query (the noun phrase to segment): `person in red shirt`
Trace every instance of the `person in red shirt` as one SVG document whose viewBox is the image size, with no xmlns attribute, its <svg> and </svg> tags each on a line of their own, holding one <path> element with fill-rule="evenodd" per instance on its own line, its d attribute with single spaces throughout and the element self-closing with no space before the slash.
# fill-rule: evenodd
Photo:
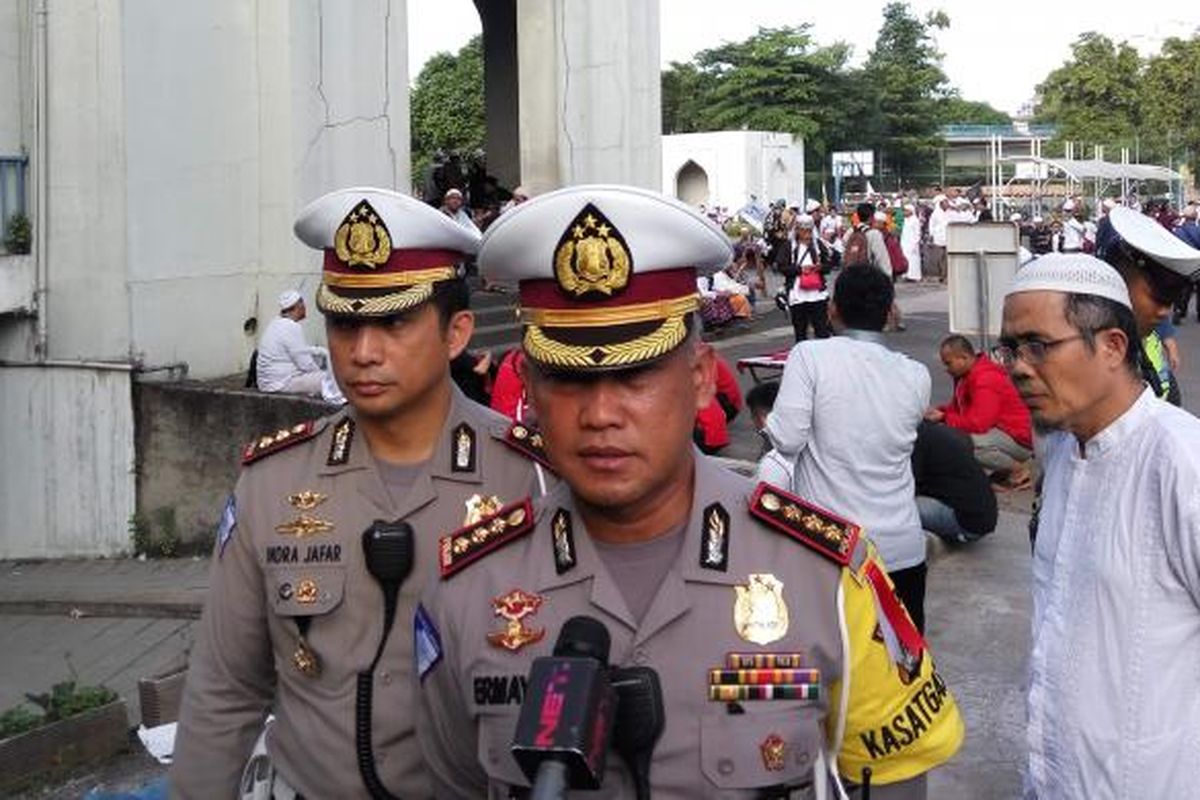
<svg viewBox="0 0 1200 800">
<path fill-rule="evenodd" d="M 940 349 L 940 357 L 948 374 L 954 379 L 954 394 L 951 402 L 928 410 L 924 418 L 933 422 L 941 422 L 971 436 L 975 458 L 985 470 L 996 476 L 1007 476 L 1007 485 L 1015 488 L 1027 486 L 1030 480 L 1028 462 L 1032 455 L 1032 429 L 1030 415 L 1005 371 L 985 354 L 976 354 L 970 340 L 960 335 L 952 335 L 943 340 Z"/>
<path fill-rule="evenodd" d="M 705 407 L 697 411 L 695 423 L 694 440 L 703 452 L 709 455 L 715 454 L 729 444 L 728 423 L 732 421 L 743 407 L 744 401 L 734 372 L 724 359 L 714 353 L 716 365 L 716 392 L 713 400 Z"/>
</svg>

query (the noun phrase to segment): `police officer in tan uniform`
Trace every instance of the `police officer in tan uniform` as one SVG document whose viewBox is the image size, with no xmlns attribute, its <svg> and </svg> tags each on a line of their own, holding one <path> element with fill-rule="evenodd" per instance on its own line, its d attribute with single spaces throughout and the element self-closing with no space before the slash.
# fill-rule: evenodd
<svg viewBox="0 0 1200 800">
<path fill-rule="evenodd" d="M 415 737 L 412 703 L 413 611 L 422 582 L 436 572 L 438 537 L 540 490 L 535 434 L 466 399 L 450 380 L 449 363 L 468 343 L 474 326 L 460 264 L 478 249 L 478 237 L 423 203 L 387 190 L 359 188 L 332 192 L 306 207 L 294 226 L 299 239 L 324 252 L 323 278 L 315 302 L 325 316 L 333 370 L 350 406 L 344 413 L 262 436 L 244 449 L 243 470 L 221 519 L 208 598 L 190 662 L 171 779 L 171 796 L 209 800 L 234 797 L 253 748 L 266 753 L 252 762 L 242 794 L 281 798 L 430 797 L 431 791 Z M 378 522 L 408 524 L 376 527 L 376 536 L 411 537 L 411 570 L 400 584 L 394 625 L 388 626 L 384 586 L 374 577 L 405 560 L 382 553 L 369 565 L 363 533 Z M 268 712 L 275 717 L 256 749 Z"/>
<path fill-rule="evenodd" d="M 862 529 L 765 483 L 757 487 L 694 450 L 691 441 L 694 413 L 714 396 L 714 355 L 697 337 L 695 272 L 722 267 L 731 255 L 724 233 L 685 206 L 658 194 L 628 187 L 584 186 L 543 194 L 500 218 L 485 235 L 478 263 L 492 279 L 520 281 L 526 381 L 549 456 L 563 483 L 524 514 L 502 513 L 442 540 L 441 580 L 429 584 L 418 607 L 419 738 L 439 798 L 520 796 L 528 784 L 509 749 L 532 660 L 549 653 L 565 620 L 583 613 L 603 622 L 612 637 L 610 664 L 652 666 L 661 677 L 666 727 L 654 750 L 648 779 L 655 800 L 747 797 L 840 797 L 871 769 L 874 798 L 925 796 L 924 773 L 955 754 L 964 732 L 957 707 Z M 609 756 L 602 789 L 588 797 L 633 797 L 631 775 L 621 759 Z"/>
</svg>

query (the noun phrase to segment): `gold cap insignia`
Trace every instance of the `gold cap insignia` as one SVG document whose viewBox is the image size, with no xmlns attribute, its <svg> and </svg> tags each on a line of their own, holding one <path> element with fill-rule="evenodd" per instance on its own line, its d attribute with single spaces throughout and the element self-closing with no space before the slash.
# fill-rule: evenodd
<svg viewBox="0 0 1200 800">
<path fill-rule="evenodd" d="M 755 644 L 766 645 L 779 640 L 786 635 L 789 623 L 788 610 L 783 595 L 783 583 L 773 574 L 749 574 L 747 586 L 735 586 L 734 624 L 740 638 Z"/>
<path fill-rule="evenodd" d="M 605 295 L 612 295 L 624 289 L 628 284 L 632 268 L 632 256 L 622 235 L 593 203 L 587 203 L 564 232 L 554 253 L 554 266 L 556 281 L 563 290 L 577 297 L 593 292 Z"/>
<path fill-rule="evenodd" d="M 487 638 L 492 645 L 514 652 L 529 644 L 539 642 L 544 636 L 545 628 L 525 628 L 524 618 L 535 615 L 543 600 L 542 596 L 515 589 L 506 594 L 492 599 L 494 614 L 506 621 L 504 631 L 488 633 Z"/>
<path fill-rule="evenodd" d="M 380 216 L 365 199 L 358 203 L 342 222 L 335 234 L 335 251 L 337 258 L 348 266 L 363 266 L 372 269 L 388 261 L 392 251 L 390 235 Z"/>
</svg>

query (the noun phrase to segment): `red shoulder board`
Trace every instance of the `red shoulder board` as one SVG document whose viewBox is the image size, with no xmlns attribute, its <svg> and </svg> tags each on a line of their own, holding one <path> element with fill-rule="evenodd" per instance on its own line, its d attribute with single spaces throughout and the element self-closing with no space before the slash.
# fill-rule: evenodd
<svg viewBox="0 0 1200 800">
<path fill-rule="evenodd" d="M 312 438 L 316 432 L 316 422 L 310 420 L 280 430 L 276 432 L 262 435 L 245 446 L 242 451 L 241 459 L 242 465 L 248 465 L 266 456 L 287 448 L 295 444 Z"/>
<path fill-rule="evenodd" d="M 532 501 L 528 498 L 503 507 L 495 513 L 441 538 L 439 542 L 439 562 L 442 580 L 448 579 L 471 563 L 532 531 L 534 527 Z"/>
<path fill-rule="evenodd" d="M 802 543 L 844 567 L 850 564 L 861 530 L 859 526 L 805 501 L 798 497 L 766 483 L 760 483 L 751 495 L 749 511 L 751 515 L 780 532 Z"/>
<path fill-rule="evenodd" d="M 547 468 L 553 469 L 544 452 L 544 442 L 542 434 L 536 429 L 523 423 L 515 422 L 508 430 L 503 441 L 507 445 Z"/>
</svg>

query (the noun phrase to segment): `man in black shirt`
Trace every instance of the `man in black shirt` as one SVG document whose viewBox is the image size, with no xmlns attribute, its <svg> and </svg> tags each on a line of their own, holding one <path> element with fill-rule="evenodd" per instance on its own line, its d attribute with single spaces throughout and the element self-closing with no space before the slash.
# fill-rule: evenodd
<svg viewBox="0 0 1200 800">
<path fill-rule="evenodd" d="M 919 427 L 912 457 L 912 466 L 916 487 L 918 508 L 922 527 L 951 544 L 961 544 L 974 541 L 992 532 L 997 524 L 997 502 L 987 477 L 975 459 L 969 438 L 945 425 L 923 421 Z"/>
</svg>

